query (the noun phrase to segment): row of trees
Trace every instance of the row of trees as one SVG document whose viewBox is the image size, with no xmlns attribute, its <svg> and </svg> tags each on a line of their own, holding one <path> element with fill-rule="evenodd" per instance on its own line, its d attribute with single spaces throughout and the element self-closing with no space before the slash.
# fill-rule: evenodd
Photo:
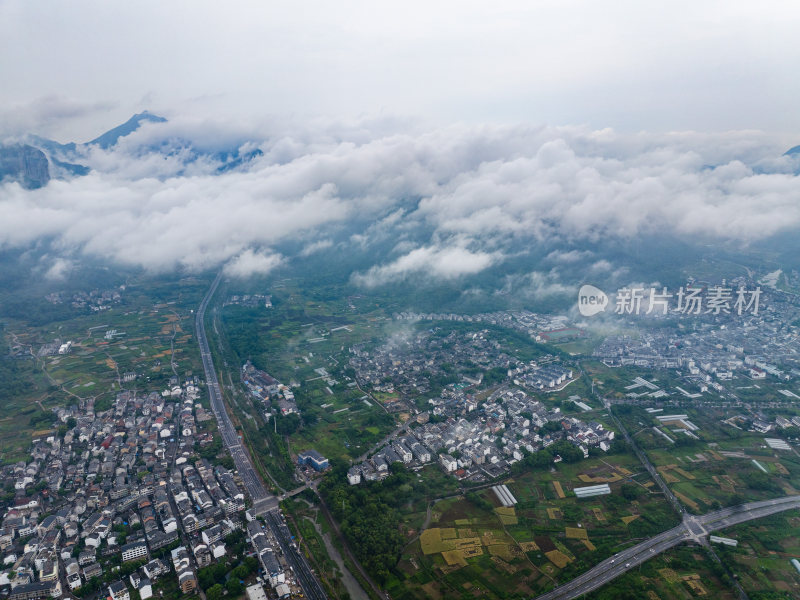
<svg viewBox="0 0 800 600">
<path fill-rule="evenodd" d="M 544 470 L 550 468 L 556 455 L 560 456 L 565 463 L 574 463 L 583 459 L 583 453 L 581 449 L 564 438 L 536 452 L 530 453 L 526 452 L 524 458 L 511 466 L 511 475 L 517 475 L 532 470 Z M 626 452 L 627 445 L 623 440 L 614 440 L 609 450 L 610 454 Z M 602 451 L 591 448 L 590 455 Z"/>
<path fill-rule="evenodd" d="M 392 465 L 392 474 L 381 482 L 370 482 L 357 486 L 349 486 L 346 477 L 346 465 L 334 465 L 331 474 L 319 485 L 319 490 L 337 521 L 341 524 L 341 529 L 357 559 L 373 577 L 382 584 L 386 581 L 397 563 L 403 546 L 403 539 L 400 533 L 401 516 L 399 510 L 401 504 L 418 499 L 427 493 L 424 484 L 420 482 L 399 462 Z"/>
</svg>

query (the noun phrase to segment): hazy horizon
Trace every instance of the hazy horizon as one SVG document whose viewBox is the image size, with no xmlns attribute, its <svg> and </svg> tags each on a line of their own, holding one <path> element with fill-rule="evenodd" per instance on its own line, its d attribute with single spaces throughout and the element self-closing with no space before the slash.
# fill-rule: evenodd
<svg viewBox="0 0 800 600">
<path fill-rule="evenodd" d="M 8 50 L 0 55 L 4 84 L 0 89 L 0 133 L 37 133 L 62 141 L 86 141 L 146 108 L 163 115 L 251 121 L 276 118 L 346 121 L 394 117 L 422 120 L 428 127 L 459 123 L 576 125 L 629 132 L 760 130 L 800 138 L 800 116 L 795 109 L 800 83 L 794 72 L 800 55 L 795 33 L 800 25 L 800 7 L 784 3 L 698 2 L 654 6 L 635 2 L 572 2 L 409 3 L 391 8 L 364 2 L 316 3 L 289 6 L 244 1 L 223 7 L 212 2 L 142 2 L 134 4 L 81 1 L 58 4 L 8 0 L 0 5 L 0 33 Z"/>
</svg>

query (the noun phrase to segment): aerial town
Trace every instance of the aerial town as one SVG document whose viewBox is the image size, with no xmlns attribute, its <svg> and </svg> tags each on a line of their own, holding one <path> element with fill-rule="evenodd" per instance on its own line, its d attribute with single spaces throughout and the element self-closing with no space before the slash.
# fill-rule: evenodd
<svg viewBox="0 0 800 600">
<path fill-rule="evenodd" d="M 0 544 L 3 554 L 0 592 L 12 600 L 30 600 L 62 596 L 67 590 L 80 597 L 110 597 L 114 600 L 161 597 L 167 592 L 190 594 L 198 591 L 198 573 L 230 552 L 225 542 L 245 530 L 245 521 L 249 520 L 249 539 L 267 577 L 262 580 L 274 597 L 285 597 L 300 588 L 286 574 L 276 542 L 248 512 L 238 475 L 221 464 L 212 465 L 204 456 L 212 457 L 220 449 L 208 424 L 214 419 L 198 400 L 198 389 L 193 379 L 160 392 L 137 394 L 127 391 L 118 393 L 112 405 L 100 411 L 90 400 L 54 413 L 58 429 L 33 440 L 30 461 L 7 465 L 0 472 L 0 483 L 14 498 L 2 519 Z"/>
<path fill-rule="evenodd" d="M 45 295 L 46 300 L 52 304 L 57 305 L 69 302 L 71 307 L 80 309 L 87 308 L 93 312 L 98 312 L 108 310 L 112 306 L 121 302 L 125 286 L 121 286 L 120 289 L 79 291 L 70 295 L 64 292 L 55 292 Z"/>
<path fill-rule="evenodd" d="M 282 415 L 295 414 L 299 412 L 293 393 L 289 387 L 284 385 L 264 371 L 257 370 L 249 361 L 242 367 L 242 381 L 253 397 L 259 400 L 262 404 L 264 415 L 267 420 L 272 416 L 273 400 L 275 401 L 275 410 Z"/>
<path fill-rule="evenodd" d="M 387 476 L 391 463 L 400 462 L 413 468 L 422 466 L 436 460 L 444 472 L 465 480 L 481 482 L 497 478 L 506 473 L 511 465 L 521 460 L 526 452 L 533 453 L 563 439 L 580 449 L 583 456 L 588 457 L 590 448 L 597 447 L 603 452 L 608 451 L 615 432 L 605 430 L 602 424 L 594 422 L 586 423 L 575 417 L 564 417 L 558 408 L 548 411 L 544 405 L 520 390 L 509 390 L 494 394 L 490 399 L 482 403 L 466 400 L 462 403 L 456 395 L 431 401 L 433 408 L 431 413 L 443 419 L 436 423 L 429 422 L 429 412 L 418 415 L 419 426 L 411 433 L 399 435 L 367 461 L 351 467 L 348 473 L 348 481 L 354 485 L 363 481 L 375 481 Z"/>
</svg>

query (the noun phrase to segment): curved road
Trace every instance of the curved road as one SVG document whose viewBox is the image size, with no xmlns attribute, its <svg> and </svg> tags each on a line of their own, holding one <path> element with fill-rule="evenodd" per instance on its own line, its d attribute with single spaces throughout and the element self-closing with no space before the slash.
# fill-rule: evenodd
<svg viewBox="0 0 800 600">
<path fill-rule="evenodd" d="M 634 568 L 658 554 L 686 541 L 704 542 L 704 536 L 711 532 L 722 529 L 744 522 L 795 508 L 800 508 L 800 496 L 788 496 L 776 499 L 749 503 L 716 511 L 702 516 L 685 516 L 682 524 L 616 554 L 585 573 L 545 594 L 539 596 L 536 600 L 568 600 L 578 597 L 602 586 L 629 570 Z"/>
</svg>

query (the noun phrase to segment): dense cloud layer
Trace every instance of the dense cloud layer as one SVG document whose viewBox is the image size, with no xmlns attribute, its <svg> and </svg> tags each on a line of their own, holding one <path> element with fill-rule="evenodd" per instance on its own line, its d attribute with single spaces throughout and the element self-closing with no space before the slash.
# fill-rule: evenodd
<svg viewBox="0 0 800 600">
<path fill-rule="evenodd" d="M 721 240 L 753 241 L 800 226 L 798 158 L 780 156 L 784 148 L 766 135 L 750 132 L 719 134 L 628 135 L 577 128 L 485 127 L 451 127 L 413 133 L 396 133 L 390 122 L 321 127 L 319 131 L 278 129 L 250 135 L 242 128 L 179 121 L 146 125 L 110 150 L 94 149 L 81 158 L 93 167 L 91 175 L 66 181 L 53 181 L 43 189 L 27 192 L 12 182 L 0 186 L 0 248 L 25 248 L 45 238 L 64 259 L 91 256 L 158 271 L 206 269 L 227 263 L 230 274 L 266 273 L 292 256 L 280 257 L 276 246 L 289 240 L 302 242 L 301 255 L 347 251 L 329 239 L 328 227 L 360 224 L 348 243 L 366 244 L 374 236 L 394 237 L 397 243 L 390 257 L 375 256 L 375 266 L 353 276 L 354 281 L 371 286 L 417 273 L 447 278 L 479 272 L 506 259 L 528 244 L 558 240 L 576 243 L 665 232 Z M 222 160 L 210 153 L 220 142 L 244 153 L 258 148 L 264 153 L 231 173 L 216 174 Z M 612 266 L 576 250 L 552 253 L 546 260 L 551 267 L 589 259 L 600 272 Z M 424 241 L 406 234 L 427 231 Z"/>
</svg>

